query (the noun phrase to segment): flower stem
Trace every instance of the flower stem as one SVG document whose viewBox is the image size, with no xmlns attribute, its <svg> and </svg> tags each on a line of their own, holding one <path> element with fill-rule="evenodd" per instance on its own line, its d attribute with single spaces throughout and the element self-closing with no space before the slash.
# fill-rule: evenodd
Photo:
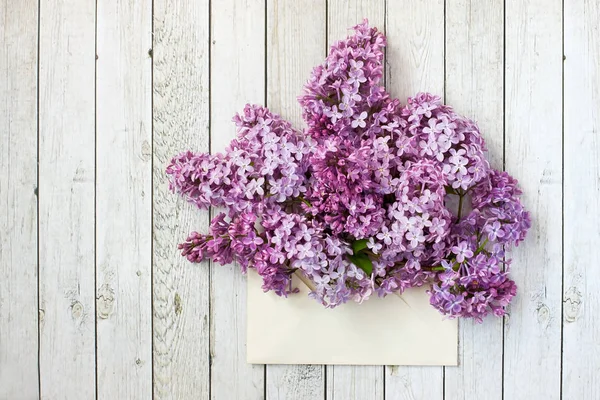
<svg viewBox="0 0 600 400">
<path fill-rule="evenodd" d="M 487 237 L 480 245 L 477 249 L 475 253 L 475 254 L 479 254 L 485 247 L 488 242 L 488 241 Z"/>
<path fill-rule="evenodd" d="M 301 201 L 309 207 L 312 207 L 312 204 L 307 200 L 302 197 L 299 197 L 300 201 Z"/>
<path fill-rule="evenodd" d="M 458 213 L 457 216 L 457 222 L 460 221 L 462 212 L 463 196 L 463 194 L 460 194 L 459 197 Z"/>
<path fill-rule="evenodd" d="M 443 271 L 447 270 L 442 266 L 441 265 L 437 266 L 424 266 L 420 267 L 424 270 L 429 271 Z"/>
</svg>

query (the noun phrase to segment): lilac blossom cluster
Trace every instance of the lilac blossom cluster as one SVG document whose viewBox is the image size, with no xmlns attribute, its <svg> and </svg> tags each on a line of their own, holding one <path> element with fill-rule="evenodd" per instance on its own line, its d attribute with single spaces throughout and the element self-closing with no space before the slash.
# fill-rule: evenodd
<svg viewBox="0 0 600 400">
<path fill-rule="evenodd" d="M 213 218 L 208 234 L 193 232 L 179 248 L 192 263 L 208 259 L 223 264 L 238 262 L 243 271 L 254 268 L 263 279 L 263 289 L 285 296 L 296 291 L 292 285 L 292 274 L 301 274 L 314 287 L 310 295 L 329 308 L 351 300 L 362 302 L 374 293 L 383 296 L 417 286 L 430 285 L 431 304 L 449 317 L 471 317 L 479 321 L 488 314 L 502 315 L 517 289 L 508 276 L 509 264 L 504 251 L 523 240 L 531 220 L 520 202 L 517 182 L 507 174 L 491 168 L 485 156 L 485 144 L 476 124 L 457 114 L 437 96 L 420 92 L 403 106 L 382 88 L 384 36 L 365 22 L 355 27 L 355 34 L 334 44 L 324 64 L 315 68 L 299 100 L 307 127 L 302 133 L 264 107 L 247 104 L 243 113 L 234 117 L 238 135 L 223 153 L 210 154 L 186 152 L 174 158 L 167 170 L 172 188 L 200 208 L 223 207 L 228 211 Z"/>
</svg>

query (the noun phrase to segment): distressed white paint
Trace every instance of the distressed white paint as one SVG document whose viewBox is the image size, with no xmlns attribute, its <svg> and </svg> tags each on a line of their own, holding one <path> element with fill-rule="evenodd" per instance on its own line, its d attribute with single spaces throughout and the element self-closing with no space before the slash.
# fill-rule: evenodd
<svg viewBox="0 0 600 400">
<path fill-rule="evenodd" d="M 320 399 L 324 398 L 325 382 L 325 367 L 318 365 L 267 365 L 266 386 L 266 399 L 286 400 L 288 399 L 301 400 Z"/>
<path fill-rule="evenodd" d="M 223 151 L 236 134 L 234 124 L 230 121 L 236 113 L 242 112 L 246 103 L 264 103 L 265 84 L 264 80 L 265 62 L 265 6 L 263 1 L 243 0 L 211 1 L 211 78 L 210 87 L 211 109 L 210 121 L 211 149 L 213 153 Z M 211 378 L 211 395 L 214 400 L 243 398 L 249 400 L 262 399 L 264 394 L 264 366 L 246 364 L 246 277 L 242 275 L 237 265 L 222 266 L 215 263 L 211 267 L 210 346 L 212 359 Z"/>
<path fill-rule="evenodd" d="M 39 56 L 39 253 L 40 357 L 41 397 L 45 399 L 68 398 L 93 398 L 96 389 L 94 276 L 95 260 L 95 162 L 95 106 L 94 90 L 95 66 L 95 1 L 60 0 L 53 2 L 42 2 L 40 11 Z M 35 288 L 31 287 L 28 296 L 33 296 Z"/>
<path fill-rule="evenodd" d="M 208 228 L 209 214 L 190 205 L 169 190 L 165 169 L 173 156 L 189 149 L 200 152 L 209 151 L 209 27 L 207 23 L 210 9 L 208 0 L 189 2 L 173 0 L 154 0 L 153 92 L 154 160 L 153 170 L 154 186 L 153 190 L 154 216 L 153 222 L 154 250 L 153 264 L 154 280 L 153 302 L 154 316 L 154 399 L 208 398 L 210 381 L 209 374 L 209 262 L 191 266 L 178 252 L 176 245 L 184 240 L 191 231 L 205 232 Z"/>
<path fill-rule="evenodd" d="M 326 1 L 300 0 L 291 2 L 286 0 L 267 0 L 267 106 L 275 113 L 290 121 L 297 127 L 304 127 L 297 98 L 303 89 L 303 85 L 307 81 L 314 66 L 323 62 L 326 46 Z M 269 365 L 266 372 L 266 399 L 271 400 L 280 400 L 289 399 L 308 400 L 325 397 L 324 366 L 292 365 Z"/>
<path fill-rule="evenodd" d="M 205 398 L 282 399 L 381 399 L 458 399 L 512 399 L 529 398 L 560 399 L 574 399 L 596 399 L 600 394 L 596 378 L 599 367 L 597 271 L 592 265 L 597 256 L 599 209 L 599 79 L 598 6 L 594 1 L 565 0 L 564 153 L 562 147 L 562 1 L 506 1 L 506 15 L 499 1 L 450 0 L 442 1 L 371 1 L 213 1 L 211 14 L 208 0 L 154 0 L 154 60 L 148 52 L 152 46 L 151 0 L 98 2 L 98 75 L 95 81 L 96 2 L 67 0 L 37 2 L 0 0 L 0 94 L 0 164 L 5 172 L 0 180 L 0 398 L 37 398 L 37 309 L 36 254 L 39 249 L 40 364 L 41 398 L 94 398 L 97 378 L 99 398 L 150 398 L 153 386 L 155 398 Z M 505 110 L 506 169 L 519 179 L 535 223 L 526 242 L 511 254 L 519 294 L 506 321 L 503 344 L 501 320 L 487 320 L 483 325 L 461 324 L 461 366 L 442 368 L 388 367 L 382 376 L 380 367 L 335 367 L 307 366 L 267 367 L 251 366 L 245 364 L 245 278 L 233 267 L 190 265 L 178 255 L 175 246 L 191 229 L 205 230 L 209 213 L 199 211 L 167 192 L 163 170 L 170 157 L 183 149 L 208 150 L 210 117 L 212 151 L 222 150 L 235 133 L 229 118 L 247 102 L 264 103 L 301 126 L 300 109 L 295 100 L 313 65 L 323 61 L 326 41 L 334 42 L 365 15 L 389 35 L 386 78 L 392 93 L 402 99 L 423 89 L 444 94 L 444 24 L 446 29 L 446 99 L 461 113 L 477 119 L 488 142 L 493 166 L 502 167 L 501 113 Z M 37 15 L 39 11 L 39 215 L 36 227 L 36 92 Z M 150 297 L 151 231 L 154 227 L 154 383 L 151 376 Z M 562 155 L 564 159 L 564 244 L 562 240 Z M 151 97 L 154 93 L 154 138 L 151 134 Z M 153 228 L 150 201 L 153 193 L 155 211 Z M 213 39 L 209 71 L 209 31 Z M 154 160 L 154 189 L 149 185 Z M 564 251 L 564 286 L 562 279 L 562 247 Z M 154 92 L 150 83 L 154 62 Z M 97 113 L 98 137 L 93 134 Z M 209 325 L 212 371 L 209 358 Z"/>
<path fill-rule="evenodd" d="M 358 400 L 365 399 L 383 399 L 385 367 L 380 366 L 326 366 L 328 399 L 349 400 L 354 399 Z M 337 41 L 341 40 L 352 33 L 351 27 L 362 22 L 364 18 L 368 19 L 371 26 L 377 27 L 383 33 L 385 29 L 385 0 L 370 1 L 360 0 L 328 0 L 327 42 L 329 47 Z"/>
<path fill-rule="evenodd" d="M 510 317 L 506 317 L 504 348 L 504 399 L 542 398 L 550 400 L 560 398 L 561 368 L 562 228 L 562 180 L 561 176 L 562 138 L 562 9 L 560 0 L 537 0 L 526 2 L 518 0 L 506 0 L 505 114 L 506 170 L 519 180 L 524 193 L 523 200 L 532 217 L 533 225 L 525 242 L 507 256 L 513 260 L 512 275 L 519 287 L 519 292 L 510 309 Z"/>
<path fill-rule="evenodd" d="M 0 2 L 0 55 L 0 128 L 0 181 L 0 399 L 23 397 L 34 398 L 39 397 L 38 360 L 37 231 L 37 54 L 38 11 L 37 0 L 28 0 L 21 3 L 4 0 Z"/>
<path fill-rule="evenodd" d="M 565 0 L 564 49 L 565 54 L 564 69 L 564 241 L 563 355 L 562 382 L 563 399 L 600 399 L 600 382 L 597 378 L 600 356 L 600 334 L 598 312 L 600 308 L 600 269 L 593 266 L 600 257 L 600 160 L 600 5 L 597 1 Z"/>
<path fill-rule="evenodd" d="M 444 0 L 413 1 L 409 0 L 387 1 L 386 30 L 388 40 L 386 74 L 386 85 L 392 96 L 399 98 L 403 104 L 407 98 L 421 91 L 427 91 L 442 95 L 444 90 Z M 386 368 L 385 385 L 386 399 L 416 399 L 441 400 L 443 396 L 443 367 L 395 367 Z"/>
<path fill-rule="evenodd" d="M 96 274 L 97 344 L 97 391 L 99 399 L 151 398 L 152 393 L 151 267 L 152 213 L 152 164 L 151 73 L 152 61 L 148 53 L 152 43 L 152 4 L 150 0 L 131 1 L 120 0 L 109 2 L 97 2 L 97 38 L 96 123 L 97 129 L 96 146 L 96 249 L 97 270 Z"/>
<path fill-rule="evenodd" d="M 304 127 L 301 108 L 296 98 L 302 93 L 304 84 L 309 78 L 313 67 L 323 62 L 326 54 L 326 2 L 322 0 L 301 0 L 292 2 L 284 0 L 267 0 L 267 104 L 271 110 L 291 122 L 296 127 Z"/>
<path fill-rule="evenodd" d="M 352 33 L 352 27 L 362 22 L 366 17 L 370 26 L 377 27 L 380 32 L 385 32 L 385 0 L 328 0 L 327 7 L 328 12 L 327 17 L 328 22 L 327 27 L 327 42 L 329 47 L 339 40 L 345 39 L 348 35 Z"/>
<path fill-rule="evenodd" d="M 489 160 L 494 168 L 503 170 L 503 95 L 503 77 L 504 65 L 503 38 L 504 26 L 503 3 L 495 0 L 446 0 L 446 88 L 445 99 L 459 113 L 476 121 L 486 141 Z M 461 321 L 459 325 L 459 366 L 455 368 L 449 367 L 445 368 L 445 400 L 461 399 L 466 400 L 475 399 L 498 400 L 502 399 L 502 341 L 503 329 L 502 318 L 487 318 L 482 325 L 471 321 Z"/>
<path fill-rule="evenodd" d="M 372 400 L 384 399 L 384 380 L 385 366 L 337 366 L 327 366 L 327 399 L 338 400 L 349 400 L 374 399 Z"/>
</svg>

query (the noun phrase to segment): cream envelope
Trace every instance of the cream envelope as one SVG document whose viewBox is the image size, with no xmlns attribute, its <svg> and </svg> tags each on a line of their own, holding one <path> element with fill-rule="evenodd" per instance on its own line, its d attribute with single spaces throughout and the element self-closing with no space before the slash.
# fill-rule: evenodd
<svg viewBox="0 0 600 400">
<path fill-rule="evenodd" d="M 336 364 L 359 365 L 457 365 L 458 354 L 458 332 L 456 320 L 444 320 L 442 315 L 429 304 L 429 299 L 424 288 L 416 288 L 405 291 L 402 296 L 391 295 L 384 298 L 373 296 L 362 304 L 350 302 L 333 309 L 327 309 L 306 295 L 311 291 L 298 277 L 293 276 L 293 284 L 300 289 L 299 293 L 282 298 L 271 292 L 265 293 L 261 290 L 262 280 L 254 270 L 248 270 L 247 329 L 247 362 L 254 364 Z"/>
</svg>

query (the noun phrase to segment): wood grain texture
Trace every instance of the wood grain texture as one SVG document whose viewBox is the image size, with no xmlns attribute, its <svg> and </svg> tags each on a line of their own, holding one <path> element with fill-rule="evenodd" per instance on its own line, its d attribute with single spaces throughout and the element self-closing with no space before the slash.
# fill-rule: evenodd
<svg viewBox="0 0 600 400">
<path fill-rule="evenodd" d="M 383 399 L 384 385 L 384 376 L 385 368 L 381 366 L 326 366 L 327 380 L 327 398 L 344 400 L 357 399 Z M 362 22 L 364 18 L 368 19 L 370 25 L 378 28 L 381 32 L 385 32 L 385 0 L 353 0 L 349 1 L 343 0 L 328 0 L 327 44 L 331 47 L 336 41 L 344 39 L 353 32 L 350 28 Z"/>
<path fill-rule="evenodd" d="M 598 311 L 600 307 L 600 269 L 590 266 L 590 260 L 598 260 L 600 256 L 600 231 L 598 227 L 600 220 L 600 23 L 600 3 L 581 0 L 566 0 L 564 4 L 564 50 L 565 54 L 564 69 L 564 262 L 562 392 L 562 399 L 600 399 L 600 382 L 597 378 L 600 367 L 600 330 L 598 326 Z"/>
<path fill-rule="evenodd" d="M 391 95 L 399 98 L 402 103 L 406 103 L 406 98 L 419 92 L 426 91 L 442 95 L 444 90 L 444 0 L 413 1 L 409 0 L 387 1 L 386 30 L 388 40 L 386 74 L 386 86 Z M 412 367 L 394 366 L 386 368 L 385 383 L 386 400 L 407 399 L 426 399 L 430 400 L 443 399 L 443 367 Z"/>
<path fill-rule="evenodd" d="M 318 365 L 268 365 L 266 379 L 266 399 L 286 400 L 290 399 L 305 400 L 316 400 L 323 399 L 325 395 L 325 367 Z"/>
<path fill-rule="evenodd" d="M 243 0 L 225 0 L 211 3 L 211 80 L 210 84 L 211 102 L 211 153 L 223 151 L 235 136 L 235 127 L 231 120 L 235 114 L 242 111 L 246 103 L 264 103 L 265 83 L 265 5 L 263 1 Z M 211 315 L 210 322 L 212 367 L 211 372 L 211 399 L 264 399 L 264 366 L 246 364 L 246 276 L 242 275 L 237 265 L 223 266 L 216 264 L 211 266 Z"/>
<path fill-rule="evenodd" d="M 504 366 L 504 399 L 542 398 L 551 400 L 560 398 L 561 364 L 562 233 L 561 213 L 562 179 L 561 163 L 562 151 L 562 109 L 561 105 L 562 91 L 562 8 L 560 0 L 523 2 L 512 0 L 506 0 L 505 114 L 506 170 L 520 181 L 525 206 L 531 213 L 533 225 L 526 240 L 507 256 L 513 261 L 512 276 L 519 286 L 517 297 L 513 301 L 505 325 Z"/>
<path fill-rule="evenodd" d="M 328 12 L 327 15 L 328 22 L 327 27 L 327 42 L 328 46 L 333 45 L 336 41 L 345 39 L 348 35 L 352 33 L 352 27 L 360 23 L 366 18 L 370 26 L 377 27 L 380 32 L 385 32 L 385 14 L 386 0 L 328 0 L 327 7 Z"/>
<path fill-rule="evenodd" d="M 598 272 L 593 263 L 598 257 L 600 207 L 600 42 L 600 8 L 596 1 L 564 0 L 564 44 L 561 0 L 504 1 L 446 0 L 285 0 L 153 0 L 120 1 L 67 0 L 0 0 L 0 181 L 0 399 L 92 399 L 96 398 L 217 399 L 425 399 L 599 399 L 599 373 Z M 378 367 L 254 366 L 246 365 L 245 328 L 246 279 L 235 266 L 190 265 L 175 249 L 191 230 L 206 231 L 209 216 L 169 193 L 163 168 L 181 150 L 221 151 L 236 133 L 230 119 L 246 102 L 265 103 L 298 126 L 304 126 L 296 99 L 312 69 L 326 55 L 326 44 L 342 38 L 363 16 L 388 33 L 386 84 L 401 101 L 423 89 L 443 95 L 460 113 L 476 119 L 488 144 L 492 165 L 506 170 L 520 180 L 526 206 L 532 212 L 533 226 L 526 241 L 510 255 L 519 293 L 504 321 L 489 319 L 482 325 L 461 321 L 459 368 Z M 150 288 L 152 259 L 154 291 Z M 99 59 L 95 63 L 96 32 Z"/>
<path fill-rule="evenodd" d="M 314 66 L 323 62 L 326 50 L 326 0 L 300 0 L 291 2 L 286 0 L 267 0 L 267 104 L 270 110 L 288 120 L 297 128 L 306 126 L 301 117 L 301 109 L 296 98 L 302 93 L 304 83 L 307 81 Z M 325 374 L 323 366 L 292 365 L 268 365 L 266 375 L 266 399 L 271 400 L 282 400 L 286 399 L 309 400 L 325 398 Z"/>
<path fill-rule="evenodd" d="M 3 172 L 0 176 L 0 399 L 29 398 L 39 398 L 38 359 L 37 226 L 37 129 L 38 1 L 28 0 L 18 3 L 8 0 L 2 0 L 0 4 L 0 55 L 0 112 L 0 168 Z"/>
<path fill-rule="evenodd" d="M 426 0 L 422 1 L 402 0 L 395 1 L 387 0 L 386 31 L 388 42 L 387 49 L 386 86 L 393 96 L 398 97 L 402 103 L 406 103 L 406 98 L 420 92 L 426 91 L 443 95 L 444 85 L 444 0 Z"/>
<path fill-rule="evenodd" d="M 169 190 L 165 169 L 173 156 L 187 150 L 209 152 L 209 1 L 154 0 L 153 91 L 153 144 L 153 202 L 154 206 L 153 233 L 153 277 L 154 395 L 154 399 L 205 399 L 209 397 L 210 376 L 209 341 L 209 311 L 210 277 L 208 261 L 194 266 L 185 258 L 180 256 L 176 246 L 185 239 L 191 231 L 206 232 L 208 228 L 209 214 L 207 210 L 199 210 Z"/>
<path fill-rule="evenodd" d="M 336 400 L 341 400 L 384 399 L 384 380 L 385 366 L 341 366 L 327 366 L 327 399 Z"/>
<path fill-rule="evenodd" d="M 390 366 L 386 367 L 385 384 L 385 400 L 410 400 L 433 399 L 443 399 L 443 395 L 444 387 L 443 383 L 444 379 L 442 367 Z"/>
<path fill-rule="evenodd" d="M 301 117 L 302 112 L 296 98 L 301 94 L 305 83 L 309 77 L 313 67 L 323 62 L 326 54 L 326 0 L 300 0 L 291 2 L 283 0 L 267 0 L 267 102 L 270 109 L 289 121 L 296 127 L 306 126 Z"/>
<path fill-rule="evenodd" d="M 152 62 L 149 54 L 152 44 L 152 4 L 150 0 L 131 1 L 120 0 L 111 2 L 97 2 L 97 72 L 96 123 L 97 129 L 96 238 L 97 260 L 96 284 L 97 314 L 97 398 L 105 399 L 152 398 L 152 298 L 151 294 L 152 186 L 152 110 L 151 99 L 152 89 L 151 72 Z"/>
<path fill-rule="evenodd" d="M 95 258 L 94 228 L 95 158 L 94 98 L 95 42 L 95 2 L 89 1 L 62 0 L 53 2 L 42 2 L 40 10 L 39 77 L 39 250 L 40 355 L 41 399 L 93 399 L 96 391 L 94 278 Z"/>
<path fill-rule="evenodd" d="M 495 0 L 447 0 L 446 5 L 446 86 L 445 99 L 457 112 L 470 118 L 477 122 L 488 147 L 488 158 L 495 169 L 503 170 L 503 118 L 504 106 L 503 101 L 504 47 L 504 16 L 503 3 Z M 455 368 L 445 367 L 445 399 L 475 399 L 498 400 L 502 399 L 502 347 L 503 319 L 491 317 L 479 324 L 466 320 L 459 323 L 459 366 Z"/>
</svg>

